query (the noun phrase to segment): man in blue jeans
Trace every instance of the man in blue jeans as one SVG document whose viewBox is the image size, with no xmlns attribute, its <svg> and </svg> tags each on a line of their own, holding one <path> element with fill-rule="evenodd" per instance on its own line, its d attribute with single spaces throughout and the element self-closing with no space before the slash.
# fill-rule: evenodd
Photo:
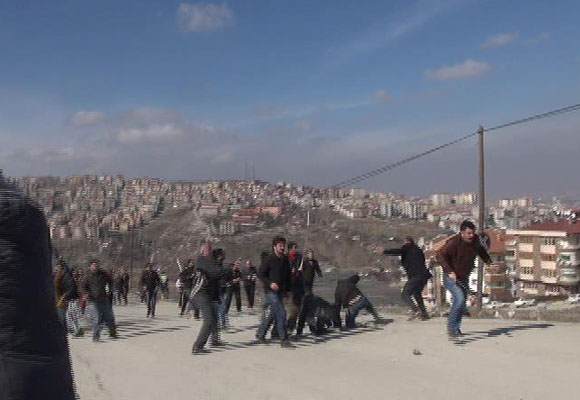
<svg viewBox="0 0 580 400">
<path fill-rule="evenodd" d="M 448 319 L 447 332 L 450 339 L 454 339 L 462 335 L 460 328 L 463 315 L 466 305 L 466 301 L 468 289 L 468 278 L 474 266 L 475 257 L 479 256 L 487 265 L 492 263 L 489 255 L 486 250 L 481 244 L 478 235 L 475 234 L 475 226 L 471 221 L 465 220 L 460 226 L 460 233 L 448 239 L 444 246 L 440 249 L 437 255 L 443 269 L 444 275 L 444 286 L 450 291 L 452 298 L 452 304 Z"/>
<path fill-rule="evenodd" d="M 93 341 L 97 343 L 100 339 L 101 324 L 104 322 L 107 326 L 109 330 L 109 336 L 115 340 L 117 336 L 116 328 L 112 306 L 106 291 L 107 287 L 112 288 L 112 279 L 110 275 L 99 267 L 99 261 L 95 259 L 90 261 L 89 272 L 83 283 L 82 288 L 83 293 L 88 297 L 88 307 L 93 329 Z"/>
<path fill-rule="evenodd" d="M 285 254 L 285 250 L 286 240 L 280 236 L 273 239 L 273 252 L 268 257 L 264 259 L 258 271 L 258 278 L 263 282 L 265 291 L 264 298 L 265 301 L 264 308 L 269 308 L 269 312 L 259 326 L 256 336 L 258 342 L 265 342 L 266 331 L 275 320 L 275 326 L 278 332 L 278 336 L 281 340 L 281 346 L 285 348 L 294 348 L 288 338 L 286 327 L 286 312 L 283 303 L 283 295 L 291 290 L 291 272 L 288 258 Z"/>
<path fill-rule="evenodd" d="M 382 320 L 367 297 L 358 289 L 357 284 L 360 279 L 358 275 L 352 275 L 346 279 L 338 280 L 337 287 L 335 293 L 335 319 L 338 323 L 339 326 L 342 330 L 342 325 L 340 319 L 340 311 L 342 307 L 346 308 L 345 323 L 347 329 L 356 328 L 355 320 L 361 310 L 365 310 L 371 314 L 374 318 L 376 323 L 380 323 Z"/>
</svg>

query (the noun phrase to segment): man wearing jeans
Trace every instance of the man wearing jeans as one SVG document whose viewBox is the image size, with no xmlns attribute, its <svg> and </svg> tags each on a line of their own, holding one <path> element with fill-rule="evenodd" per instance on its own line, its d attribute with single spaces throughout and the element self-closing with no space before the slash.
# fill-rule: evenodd
<svg viewBox="0 0 580 400">
<path fill-rule="evenodd" d="M 340 328 L 343 329 L 340 320 L 340 313 L 341 307 L 346 308 L 345 323 L 347 329 L 354 328 L 356 327 L 355 320 L 360 311 L 364 309 L 372 315 L 376 323 L 381 322 L 381 318 L 378 314 L 369 300 L 356 286 L 360 279 L 358 275 L 353 275 L 348 278 L 338 281 L 335 293 L 335 318 Z"/>
<path fill-rule="evenodd" d="M 475 225 L 470 221 L 464 220 L 460 226 L 460 233 L 448 239 L 444 246 L 438 251 L 438 258 L 444 271 L 444 285 L 451 294 L 452 298 L 452 304 L 448 319 L 447 332 L 449 337 L 453 339 L 462 335 L 460 328 L 462 318 L 466 304 L 466 300 L 468 289 L 468 279 L 474 265 L 474 261 L 477 255 L 487 264 L 491 264 L 490 256 L 480 242 L 479 238 L 475 233 Z"/>
<path fill-rule="evenodd" d="M 280 236 L 273 239 L 273 252 L 262 263 L 258 271 L 258 277 L 263 282 L 265 293 L 264 298 L 265 302 L 264 307 L 271 309 L 259 326 L 256 337 L 259 342 L 264 342 L 268 327 L 275 321 L 275 326 L 278 332 L 278 336 L 281 340 L 281 346 L 285 348 L 291 348 L 293 347 L 288 338 L 286 327 L 286 313 L 283 303 L 283 295 L 290 290 L 291 274 L 289 262 L 288 258 L 285 254 L 285 248 L 286 240 Z"/>
<path fill-rule="evenodd" d="M 218 319 L 217 308 L 215 299 L 218 294 L 218 281 L 223 273 L 222 267 L 212 256 L 211 245 L 207 242 L 203 242 L 200 248 L 200 254 L 196 262 L 196 268 L 192 280 L 192 287 L 189 297 L 190 301 L 194 307 L 200 310 L 203 323 L 192 349 L 192 354 L 201 354 L 209 352 L 204 348 L 211 335 L 211 341 L 212 347 L 221 346 L 225 344 L 219 340 Z"/>
<path fill-rule="evenodd" d="M 93 329 L 93 341 L 98 342 L 100 338 L 101 325 L 104 321 L 108 328 L 110 337 L 114 339 L 117 338 L 116 328 L 112 306 L 106 291 L 106 287 L 112 288 L 112 279 L 110 275 L 99 267 L 99 261 L 95 259 L 90 261 L 89 272 L 84 281 L 82 287 L 83 292 L 88 298 L 88 307 Z"/>
</svg>

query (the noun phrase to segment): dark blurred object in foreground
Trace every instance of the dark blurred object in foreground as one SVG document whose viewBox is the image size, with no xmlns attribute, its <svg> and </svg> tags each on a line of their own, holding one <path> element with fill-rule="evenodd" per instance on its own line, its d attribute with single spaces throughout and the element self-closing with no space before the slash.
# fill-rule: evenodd
<svg viewBox="0 0 580 400">
<path fill-rule="evenodd" d="M 62 400 L 75 399 L 75 395 L 66 336 L 64 331 L 57 317 L 51 267 L 51 252 L 49 234 L 45 218 L 41 211 L 31 203 L 28 199 L 7 183 L 0 177 L 0 399 L 9 400 L 57 399 Z"/>
</svg>

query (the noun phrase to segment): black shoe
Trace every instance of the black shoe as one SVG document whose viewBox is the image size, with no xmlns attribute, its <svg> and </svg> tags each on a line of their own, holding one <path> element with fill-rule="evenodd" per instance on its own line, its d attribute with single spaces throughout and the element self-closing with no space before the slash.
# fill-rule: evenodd
<svg viewBox="0 0 580 400">
<path fill-rule="evenodd" d="M 210 351 L 203 348 L 195 348 L 193 349 L 192 350 L 192 354 L 206 354 L 210 353 Z"/>
<path fill-rule="evenodd" d="M 419 314 L 416 312 L 412 312 L 409 316 L 407 320 L 407 321 L 411 321 L 415 320 L 419 318 Z"/>
<path fill-rule="evenodd" d="M 452 340 L 457 339 L 461 337 L 461 333 L 457 331 L 448 331 L 447 334 L 449 339 Z"/>
<path fill-rule="evenodd" d="M 255 342 L 255 344 L 267 344 L 268 342 L 265 337 L 256 337 Z"/>
<path fill-rule="evenodd" d="M 426 313 L 422 314 L 420 314 L 419 318 L 421 321 L 425 321 L 430 320 L 430 316 Z"/>
<path fill-rule="evenodd" d="M 287 339 L 285 339 L 281 341 L 281 347 L 284 348 L 290 349 L 294 349 L 296 347 Z"/>
<path fill-rule="evenodd" d="M 222 347 L 227 345 L 227 343 L 223 341 L 215 341 L 217 342 L 212 342 L 211 345 L 213 347 Z"/>
</svg>

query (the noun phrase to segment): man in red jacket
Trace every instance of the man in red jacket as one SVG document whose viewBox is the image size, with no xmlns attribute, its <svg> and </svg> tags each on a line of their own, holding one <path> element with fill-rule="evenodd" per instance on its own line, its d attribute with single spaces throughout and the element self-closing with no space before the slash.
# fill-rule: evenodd
<svg viewBox="0 0 580 400">
<path fill-rule="evenodd" d="M 475 225 L 470 221 L 465 220 L 460 226 L 460 233 L 448 239 L 444 246 L 438 251 L 438 258 L 442 266 L 444 274 L 444 285 L 450 292 L 452 296 L 452 304 L 448 319 L 447 331 L 450 338 L 453 339 L 462 335 L 460 327 L 463 314 L 466 304 L 466 300 L 468 289 L 468 278 L 474 266 L 475 257 L 479 255 L 486 264 L 491 264 L 491 259 L 484 247 L 481 244 L 478 235 L 475 234 Z"/>
</svg>

